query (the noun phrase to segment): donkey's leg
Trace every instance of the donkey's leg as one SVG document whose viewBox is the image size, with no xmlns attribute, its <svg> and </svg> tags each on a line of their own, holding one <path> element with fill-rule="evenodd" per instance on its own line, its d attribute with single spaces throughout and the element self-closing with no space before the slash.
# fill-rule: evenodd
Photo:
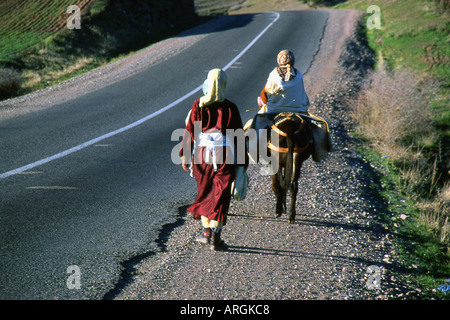
<svg viewBox="0 0 450 320">
<path fill-rule="evenodd" d="M 285 192 L 287 192 L 283 189 L 282 182 L 282 169 L 281 167 L 284 163 L 281 154 L 274 152 L 272 158 L 271 169 L 272 189 L 276 198 L 276 217 L 280 217 L 285 210 L 286 206 L 284 201 L 285 197 Z"/>
<path fill-rule="evenodd" d="M 280 174 L 278 173 L 271 176 L 272 180 L 272 189 L 276 198 L 276 217 L 280 217 L 284 211 L 283 200 L 283 188 L 281 187 L 280 180 Z"/>
<path fill-rule="evenodd" d="M 291 195 L 291 199 L 289 217 L 289 223 L 293 224 L 295 220 L 296 212 L 296 199 L 298 191 L 298 180 L 300 176 L 302 162 L 300 160 L 299 154 L 295 153 L 294 154 L 294 161 L 293 176 L 290 188 Z"/>
</svg>

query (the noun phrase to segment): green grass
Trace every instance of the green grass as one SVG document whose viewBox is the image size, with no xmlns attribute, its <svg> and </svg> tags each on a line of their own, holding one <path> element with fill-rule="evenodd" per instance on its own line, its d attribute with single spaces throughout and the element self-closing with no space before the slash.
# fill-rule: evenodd
<svg viewBox="0 0 450 320">
<path fill-rule="evenodd" d="M 105 11 L 107 7 L 108 4 L 108 0 L 97 0 L 90 6 L 89 11 L 91 16 L 94 16 L 99 14 Z"/>
<path fill-rule="evenodd" d="M 0 2 L 0 19 L 1 23 L 0 34 L 0 62 L 7 62 L 17 57 L 25 50 L 43 41 L 48 37 L 64 28 L 65 20 L 70 16 L 66 12 L 67 6 L 81 4 L 83 1 L 71 0 L 60 0 L 56 1 L 50 0 L 34 0 L 30 1 L 10 0 L 5 0 Z"/>
<path fill-rule="evenodd" d="M 354 0 L 337 5 L 336 8 L 354 8 L 366 12 L 368 6 L 373 4 L 379 6 L 381 11 L 381 29 L 368 30 L 368 39 L 372 48 L 381 55 L 383 59 L 391 68 L 404 67 L 412 68 L 417 71 L 431 73 L 449 85 L 450 73 L 450 23 L 449 12 L 440 11 L 435 1 L 419 0 L 397 1 L 384 0 L 376 1 L 368 1 Z"/>
</svg>

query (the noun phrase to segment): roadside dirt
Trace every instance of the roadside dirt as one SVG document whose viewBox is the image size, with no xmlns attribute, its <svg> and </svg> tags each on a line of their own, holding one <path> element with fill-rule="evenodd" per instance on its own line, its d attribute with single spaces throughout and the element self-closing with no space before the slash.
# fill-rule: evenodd
<svg viewBox="0 0 450 320">
<path fill-rule="evenodd" d="M 261 174 L 262 165 L 251 165 L 248 172 L 250 180 L 247 198 L 240 202 L 232 201 L 228 222 L 223 232 L 223 238 L 230 248 L 223 252 L 214 252 L 194 241 L 201 229 L 200 223 L 185 213 L 188 204 L 180 204 L 179 210 L 180 218 L 176 224 L 166 226 L 157 242 L 159 253 L 138 257 L 124 264 L 123 278 L 114 290 L 107 295 L 105 299 L 134 299 L 245 300 L 275 300 L 334 299 L 343 300 L 366 299 L 393 299 L 412 298 L 417 292 L 399 282 L 392 272 L 396 270 L 392 255 L 391 236 L 383 226 L 379 215 L 385 206 L 369 189 L 370 184 L 376 183 L 373 168 L 354 151 L 357 144 L 349 135 L 352 125 L 348 115 L 349 107 L 348 101 L 355 97 L 373 60 L 371 55 L 354 32 L 360 16 L 360 12 L 349 10 L 329 10 L 329 18 L 320 51 L 305 76 L 305 85 L 313 104 L 311 112 L 328 120 L 333 140 L 333 150 L 325 160 L 317 164 L 310 159 L 304 163 L 300 182 L 296 224 L 289 224 L 286 215 L 275 219 L 275 199 L 271 190 L 270 177 Z"/>
</svg>

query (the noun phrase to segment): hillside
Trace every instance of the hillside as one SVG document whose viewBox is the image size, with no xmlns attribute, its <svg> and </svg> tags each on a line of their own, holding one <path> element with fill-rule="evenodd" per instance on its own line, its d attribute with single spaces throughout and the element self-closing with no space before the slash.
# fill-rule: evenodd
<svg viewBox="0 0 450 320">
<path fill-rule="evenodd" d="M 162 39 L 169 37 L 206 20 L 209 14 L 225 13 L 229 8 L 243 2 L 234 0 L 181 0 L 177 1 L 143 0 L 70 0 L 44 1 L 7 0 L 0 3 L 0 18 L 2 25 L 0 32 L 0 100 L 24 94 L 47 87 L 105 64 Z M 78 5 L 81 11 L 81 29 L 68 29 L 66 24 L 71 14 L 66 12 L 69 5 Z"/>
<path fill-rule="evenodd" d="M 61 0 L 57 1 L 47 0 L 35 1 L 13 0 L 0 1 L 0 21 L 2 21 L 2 27 L 0 30 L 0 63 L 4 63 L 9 61 L 25 50 L 43 41 L 50 36 L 62 31 L 66 28 L 66 20 L 70 15 L 66 13 L 67 7 L 71 5 L 76 5 L 80 8 L 83 15 L 87 13 L 87 8 L 93 4 L 95 0 Z"/>
</svg>

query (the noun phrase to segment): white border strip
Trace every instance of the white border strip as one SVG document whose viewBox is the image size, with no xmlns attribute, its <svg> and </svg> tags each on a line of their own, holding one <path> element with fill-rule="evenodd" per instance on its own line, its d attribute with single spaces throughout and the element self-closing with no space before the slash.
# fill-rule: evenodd
<svg viewBox="0 0 450 320">
<path fill-rule="evenodd" d="M 203 87 L 201 85 L 168 105 L 149 115 L 141 119 L 126 126 L 106 134 L 83 143 L 79 145 L 38 161 L 10 171 L 0 174 L 0 180 L 10 176 L 18 174 L 36 167 L 66 156 L 106 139 L 133 128 L 159 115 L 172 108 L 198 91 Z M 232 60 L 222 69 L 226 70 L 230 67 L 250 49 L 256 42 L 279 18 L 280 14 L 276 12 L 271 12 L 276 15 L 275 19 L 245 48 Z"/>
</svg>

